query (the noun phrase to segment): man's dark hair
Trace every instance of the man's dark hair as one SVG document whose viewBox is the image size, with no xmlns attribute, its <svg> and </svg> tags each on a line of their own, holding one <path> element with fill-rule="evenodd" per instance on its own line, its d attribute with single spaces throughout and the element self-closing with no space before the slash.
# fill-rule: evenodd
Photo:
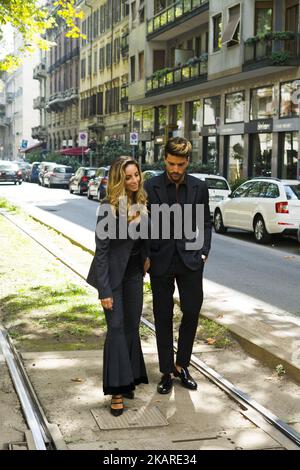
<svg viewBox="0 0 300 470">
<path fill-rule="evenodd" d="M 174 138 L 170 138 L 166 144 L 165 149 L 165 158 L 169 154 L 176 156 L 189 158 L 192 150 L 192 146 L 190 142 L 186 139 L 181 137 L 172 137 Z"/>
</svg>

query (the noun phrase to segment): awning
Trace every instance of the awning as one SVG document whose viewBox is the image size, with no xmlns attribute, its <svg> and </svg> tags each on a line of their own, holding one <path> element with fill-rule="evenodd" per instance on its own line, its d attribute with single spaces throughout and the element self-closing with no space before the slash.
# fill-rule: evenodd
<svg viewBox="0 0 300 470">
<path fill-rule="evenodd" d="M 43 146 L 44 145 L 46 145 L 42 142 L 38 142 L 38 143 L 32 145 L 26 148 L 22 148 L 20 149 L 20 153 L 26 153 L 32 151 L 32 150 Z"/>
<path fill-rule="evenodd" d="M 240 12 L 238 8 L 238 11 L 237 11 L 231 15 L 228 23 L 225 29 L 224 33 L 222 37 L 222 44 L 224 44 L 233 40 L 234 35 L 240 22 Z"/>
<path fill-rule="evenodd" d="M 62 155 L 73 156 L 82 156 L 82 154 L 89 148 L 87 147 L 69 147 L 71 148 L 67 148 L 58 150 L 58 153 Z"/>
</svg>

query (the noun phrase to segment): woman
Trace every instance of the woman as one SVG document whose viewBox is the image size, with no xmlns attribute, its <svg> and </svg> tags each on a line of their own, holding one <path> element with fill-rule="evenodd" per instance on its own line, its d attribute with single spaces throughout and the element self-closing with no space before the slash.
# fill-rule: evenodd
<svg viewBox="0 0 300 470">
<path fill-rule="evenodd" d="M 146 195 L 144 191 L 141 171 L 137 162 L 131 158 L 123 156 L 115 160 L 111 166 L 109 173 L 107 192 L 107 198 L 101 203 L 96 232 L 96 253 L 88 275 L 87 282 L 98 289 L 100 302 L 104 310 L 107 326 L 107 333 L 104 348 L 103 371 L 103 390 L 105 395 L 112 395 L 111 404 L 111 413 L 115 416 L 120 416 L 124 410 L 123 397 L 134 398 L 134 390 L 136 385 L 148 382 L 141 346 L 139 334 L 139 326 L 143 303 L 143 276 L 150 267 L 150 263 L 147 254 L 147 240 L 130 238 L 129 225 L 139 228 L 141 221 L 147 219 L 146 200 Z M 126 236 L 118 236 L 124 213 L 120 208 L 125 206 L 126 220 Z M 108 218 L 108 233 L 103 231 L 104 211 Z M 134 212 L 134 204 L 139 204 L 139 211 Z"/>
</svg>

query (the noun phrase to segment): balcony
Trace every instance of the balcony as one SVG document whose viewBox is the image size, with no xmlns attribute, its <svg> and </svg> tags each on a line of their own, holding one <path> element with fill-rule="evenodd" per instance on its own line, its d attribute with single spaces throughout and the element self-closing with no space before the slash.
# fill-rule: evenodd
<svg viewBox="0 0 300 470">
<path fill-rule="evenodd" d="M 14 93 L 12 92 L 7 92 L 6 95 L 6 102 L 9 103 L 13 102 L 14 100 Z"/>
<path fill-rule="evenodd" d="M 63 102 L 71 104 L 73 102 L 75 102 L 79 100 L 79 92 L 77 87 L 73 87 L 63 92 Z"/>
<path fill-rule="evenodd" d="M 35 79 L 39 80 L 44 79 L 47 77 L 46 64 L 43 62 L 42 62 L 34 68 L 33 73 L 33 79 Z"/>
<path fill-rule="evenodd" d="M 168 40 L 201 25 L 202 21 L 199 22 L 199 15 L 205 12 L 207 13 L 205 21 L 208 21 L 209 0 L 180 0 L 175 2 L 170 6 L 158 13 L 147 22 L 147 40 Z"/>
<path fill-rule="evenodd" d="M 246 71 L 252 70 L 268 66 L 300 66 L 300 34 L 287 32 L 270 32 L 259 38 L 258 36 L 247 39 L 244 45 L 244 63 L 243 70 Z"/>
<path fill-rule="evenodd" d="M 164 69 L 155 73 L 150 77 L 146 79 L 146 96 L 152 96 L 164 92 L 179 89 L 203 82 L 207 81 L 207 61 L 200 58 L 198 59 L 191 59 L 189 63 L 172 69 Z"/>
<path fill-rule="evenodd" d="M 47 128 L 44 126 L 36 126 L 38 127 L 33 127 L 31 130 L 32 134 L 32 138 L 34 139 L 41 140 L 41 141 L 46 139 L 47 137 Z"/>
<path fill-rule="evenodd" d="M 45 97 L 42 97 L 40 96 L 36 98 L 33 101 L 33 109 L 41 109 L 45 107 Z"/>
</svg>

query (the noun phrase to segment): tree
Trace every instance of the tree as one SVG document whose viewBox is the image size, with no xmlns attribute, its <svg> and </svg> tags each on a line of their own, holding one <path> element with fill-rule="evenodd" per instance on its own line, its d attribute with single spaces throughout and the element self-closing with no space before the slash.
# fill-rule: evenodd
<svg viewBox="0 0 300 470">
<path fill-rule="evenodd" d="M 48 50 L 54 43 L 45 39 L 47 30 L 52 29 L 57 25 L 56 17 L 60 17 L 65 23 L 67 28 L 66 37 L 73 38 L 81 37 L 86 38 L 86 36 L 81 34 L 80 30 L 77 24 L 79 19 L 82 19 L 84 15 L 82 11 L 78 11 L 76 5 L 76 0 L 56 0 L 50 7 L 42 4 L 42 0 L 0 0 L 0 37 L 1 39 L 3 26 L 10 24 L 16 32 L 20 34 L 23 44 L 15 54 L 10 53 L 0 60 L 0 71 L 9 71 L 20 66 L 25 55 L 32 53 L 37 49 Z"/>
<path fill-rule="evenodd" d="M 114 159 L 120 156 L 124 155 L 131 156 L 132 151 L 131 147 L 122 141 L 118 139 L 109 139 L 108 141 L 98 144 L 97 153 L 100 165 L 110 165 Z"/>
</svg>

